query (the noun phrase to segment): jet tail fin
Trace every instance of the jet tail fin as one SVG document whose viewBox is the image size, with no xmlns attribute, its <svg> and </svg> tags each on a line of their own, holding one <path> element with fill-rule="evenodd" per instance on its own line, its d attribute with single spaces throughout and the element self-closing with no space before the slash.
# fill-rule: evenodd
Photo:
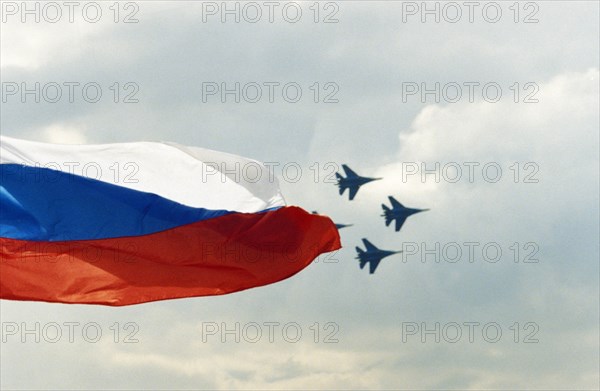
<svg viewBox="0 0 600 391">
<path fill-rule="evenodd" d="M 343 181 L 341 180 L 346 179 L 338 173 L 336 173 L 336 176 L 338 180 L 339 192 L 340 195 L 342 195 L 345 191 L 347 187 L 341 182 Z"/>
<path fill-rule="evenodd" d="M 355 248 L 358 254 L 359 264 L 361 269 L 363 269 L 366 264 L 366 261 L 362 259 L 361 260 L 361 255 L 365 253 L 365 251 L 359 247 L 355 247 Z"/>
<path fill-rule="evenodd" d="M 384 204 L 382 204 L 382 207 L 384 210 L 383 216 L 385 217 L 385 222 L 386 226 L 389 226 L 393 219 L 392 212 L 391 214 L 391 209 Z"/>
</svg>

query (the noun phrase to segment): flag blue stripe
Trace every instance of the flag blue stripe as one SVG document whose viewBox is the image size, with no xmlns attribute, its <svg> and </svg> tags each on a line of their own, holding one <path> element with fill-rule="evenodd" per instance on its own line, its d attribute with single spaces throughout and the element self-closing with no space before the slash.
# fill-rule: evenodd
<svg viewBox="0 0 600 391">
<path fill-rule="evenodd" d="M 98 239 L 145 235 L 212 218 L 238 212 L 189 207 L 154 194 L 139 191 L 85 177 L 41 167 L 36 167 L 14 164 L 0 164 L 0 237 L 14 239 L 37 241 L 57 241 Z"/>
</svg>

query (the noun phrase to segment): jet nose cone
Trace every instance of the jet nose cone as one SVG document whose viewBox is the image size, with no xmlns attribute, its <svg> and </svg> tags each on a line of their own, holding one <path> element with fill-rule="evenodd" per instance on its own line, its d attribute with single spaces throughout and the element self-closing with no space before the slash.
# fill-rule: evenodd
<svg viewBox="0 0 600 391">
<path fill-rule="evenodd" d="M 397 254 L 402 253 L 402 251 L 386 251 L 385 256 L 389 256 Z"/>
</svg>

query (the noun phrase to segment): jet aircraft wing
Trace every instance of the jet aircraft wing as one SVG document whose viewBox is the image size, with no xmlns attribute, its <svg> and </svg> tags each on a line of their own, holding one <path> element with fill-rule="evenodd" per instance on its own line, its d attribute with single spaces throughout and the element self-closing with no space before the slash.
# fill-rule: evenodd
<svg viewBox="0 0 600 391">
<path fill-rule="evenodd" d="M 390 196 L 388 197 L 391 203 L 393 209 L 404 208 L 404 206 L 398 201 L 394 198 L 394 197 Z"/>
<path fill-rule="evenodd" d="M 400 231 L 400 230 L 402 226 L 405 222 L 406 221 L 406 217 L 399 217 L 396 219 L 395 226 L 395 230 L 396 232 Z"/>
<path fill-rule="evenodd" d="M 342 167 L 343 168 L 345 172 L 347 177 L 356 177 L 358 176 L 354 171 L 350 169 L 347 165 L 343 164 Z"/>
<path fill-rule="evenodd" d="M 374 273 L 378 266 L 381 260 L 382 259 L 377 259 L 379 260 L 371 260 L 369 265 L 370 267 L 369 273 L 372 274 Z"/>
<path fill-rule="evenodd" d="M 354 187 L 349 187 L 349 199 L 352 200 L 354 199 L 355 195 L 356 195 L 359 188 L 359 186 L 352 186 Z"/>
<path fill-rule="evenodd" d="M 362 239 L 362 240 L 367 252 L 369 251 L 378 250 L 374 245 L 365 238 Z"/>
</svg>

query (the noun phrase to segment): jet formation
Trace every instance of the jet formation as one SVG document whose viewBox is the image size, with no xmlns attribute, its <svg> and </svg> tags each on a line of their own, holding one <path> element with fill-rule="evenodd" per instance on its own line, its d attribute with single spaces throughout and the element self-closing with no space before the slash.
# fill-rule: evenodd
<svg viewBox="0 0 600 391">
<path fill-rule="evenodd" d="M 395 220 L 395 231 L 399 232 L 406 221 L 411 215 L 429 210 L 430 209 L 419 209 L 406 207 L 392 196 L 387 196 L 392 206 L 390 207 L 382 203 L 383 213 L 381 216 L 385 218 L 385 225 L 388 226 Z M 377 268 L 382 259 L 394 254 L 401 253 L 401 251 L 380 250 L 366 239 L 366 238 L 362 238 L 366 250 L 356 247 L 357 255 L 356 259 L 358 259 L 360 268 L 363 269 L 366 264 L 369 263 L 369 273 L 373 274 Z M 343 195 L 346 189 L 349 189 L 349 200 L 353 201 L 360 187 L 370 182 L 384 178 L 373 178 L 360 176 L 346 165 L 344 163 L 342 166 L 346 177 L 342 176 L 339 172 L 336 175 L 340 195 Z M 340 229 L 351 225 L 339 224 L 336 223 L 336 228 Z M 314 210 L 313 214 L 318 213 Z"/>
</svg>

